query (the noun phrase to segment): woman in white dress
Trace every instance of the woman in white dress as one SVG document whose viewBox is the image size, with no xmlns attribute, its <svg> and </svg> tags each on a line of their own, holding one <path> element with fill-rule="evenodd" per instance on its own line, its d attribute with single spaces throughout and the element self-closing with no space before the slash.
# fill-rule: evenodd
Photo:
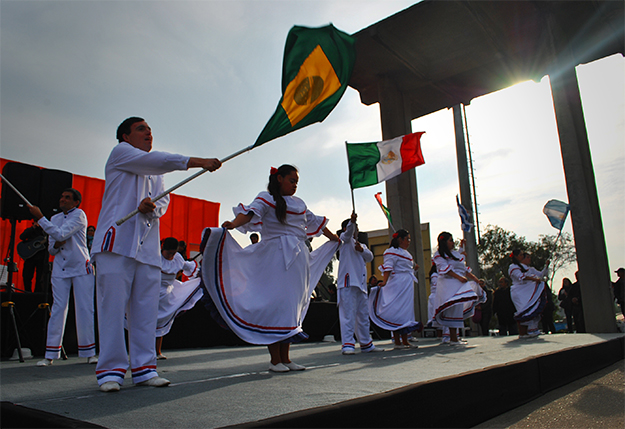
<svg viewBox="0 0 625 429">
<path fill-rule="evenodd" d="M 384 252 L 384 263 L 378 268 L 384 277 L 377 286 L 372 288 L 368 298 L 370 319 L 378 326 L 392 332 L 396 349 L 416 347 L 408 342 L 408 333 L 422 329 L 422 323 L 415 321 L 414 302 L 414 283 L 418 281 L 414 273 L 418 266 L 413 261 L 412 255 L 406 250 L 410 243 L 410 236 L 407 230 L 401 229 L 394 233 L 389 249 Z"/>
<path fill-rule="evenodd" d="M 309 305 L 312 292 L 325 268 L 338 248 L 340 238 L 327 229 L 328 218 L 314 215 L 302 200 L 295 196 L 299 177 L 296 167 L 284 165 L 278 169 L 272 168 L 267 191 L 259 193 L 249 207 L 241 204 L 234 208 L 235 218 L 222 224 L 222 228 L 208 228 L 203 239 L 206 243 L 203 255 L 202 277 L 207 291 L 221 317 L 235 334 L 248 343 L 267 345 L 271 356 L 270 371 L 283 372 L 302 370 L 306 368 L 291 361 L 289 356 L 290 344 L 307 338 L 301 327 Z M 241 232 L 260 231 L 263 238 L 259 243 L 241 248 L 227 231 L 236 228 Z M 320 235 L 327 236 L 331 240 L 311 253 L 306 245 L 307 240 Z"/>
<path fill-rule="evenodd" d="M 201 299 L 203 294 L 197 274 L 199 268 L 196 261 L 186 261 L 178 251 L 179 243 L 175 237 L 169 237 L 162 240 L 161 259 L 161 285 L 159 299 L 159 307 L 156 332 L 156 348 L 157 360 L 166 359 L 161 351 L 163 338 L 170 330 L 176 317 L 182 313 L 192 308 Z M 176 280 L 176 275 L 181 271 L 190 279 L 184 283 Z"/>
<path fill-rule="evenodd" d="M 434 316 L 436 326 L 449 327 L 450 345 L 464 345 L 468 342 L 458 339 L 458 329 L 464 328 L 464 319 L 472 317 L 476 305 L 486 300 L 485 295 L 477 283 L 478 279 L 471 273 L 471 269 L 465 263 L 465 255 L 455 249 L 455 245 L 452 234 L 443 231 L 438 237 L 438 249 L 434 255 L 433 260 L 436 265 L 438 274 Z"/>
<path fill-rule="evenodd" d="M 541 315 L 547 302 L 545 284 L 541 279 L 546 275 L 548 263 L 543 271 L 539 271 L 531 266 L 531 257 L 528 253 L 524 252 L 519 249 L 515 249 L 510 255 L 512 259 L 512 263 L 509 267 L 508 273 L 512 280 L 512 284 L 510 288 L 511 297 L 517 311 L 514 316 L 519 326 L 519 338 L 523 339 L 537 337 L 539 334 L 538 326 L 541 319 Z"/>
</svg>

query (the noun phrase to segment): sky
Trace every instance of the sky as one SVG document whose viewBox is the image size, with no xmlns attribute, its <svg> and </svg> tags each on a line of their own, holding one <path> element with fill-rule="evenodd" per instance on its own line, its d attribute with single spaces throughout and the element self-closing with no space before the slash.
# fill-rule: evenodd
<svg viewBox="0 0 625 429">
<path fill-rule="evenodd" d="M 194 156 L 223 158 L 252 144 L 273 113 L 281 96 L 282 55 L 287 34 L 292 25 L 316 27 L 331 24 L 349 35 L 412 5 L 414 1 L 389 0 L 271 1 L 234 0 L 224 1 L 72 1 L 0 0 L 0 156 L 7 159 L 104 179 L 104 164 L 116 143 L 115 132 L 119 123 L 129 116 L 143 116 L 154 131 L 154 149 Z M 466 107 L 469 136 L 474 167 L 480 229 L 493 224 L 536 242 L 544 234 L 556 235 L 541 209 L 549 199 L 568 201 L 548 76 L 539 83 L 527 82 L 475 99 Z M 301 175 L 297 193 L 314 213 L 329 217 L 331 230 L 337 230 L 352 211 L 344 142 L 369 142 L 381 140 L 379 105 L 364 106 L 355 90 L 349 87 L 340 103 L 324 122 L 315 124 L 275 140 L 227 162 L 216 173 L 208 173 L 181 188 L 176 193 L 221 203 L 220 222 L 231 219 L 233 205 L 248 203 L 266 187 L 270 167 L 287 163 L 297 165 Z M 612 280 L 618 267 L 625 266 L 625 86 L 625 60 L 619 55 L 577 67 L 577 71 L 596 178 Z M 433 239 L 444 229 L 458 237 L 462 234 L 454 198 L 459 192 L 452 111 L 446 109 L 412 121 L 413 131 L 426 131 L 421 143 L 426 164 L 416 169 L 421 222 L 429 222 Z M 386 195 L 384 184 L 353 190 L 361 231 L 387 228 L 386 220 L 373 197 L 377 191 Z M 168 188 L 187 177 L 193 172 L 174 172 L 165 177 Z M 556 276 L 556 286 L 563 275 L 573 276 L 574 266 Z M 572 233 L 570 218 L 562 231 Z M 234 234 L 241 243 L 247 243 L 246 236 Z"/>
</svg>

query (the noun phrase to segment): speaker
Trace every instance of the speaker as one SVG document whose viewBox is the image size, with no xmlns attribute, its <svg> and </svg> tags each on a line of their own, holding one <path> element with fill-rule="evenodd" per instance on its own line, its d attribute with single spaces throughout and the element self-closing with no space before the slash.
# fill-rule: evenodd
<svg viewBox="0 0 625 429">
<path fill-rule="evenodd" d="M 9 162 L 3 167 L 2 174 L 31 204 L 38 205 L 41 179 L 41 169 L 35 166 L 14 162 Z M 14 190 L 3 182 L 1 196 L 1 215 L 2 219 L 28 220 L 33 219 L 25 202 L 16 194 Z"/>
<path fill-rule="evenodd" d="M 38 205 L 44 215 L 49 219 L 54 215 L 61 212 L 59 206 L 59 202 L 62 192 L 66 189 L 72 187 L 73 175 L 70 173 L 65 171 L 48 169 L 41 169 L 41 182 L 39 203 Z"/>
</svg>

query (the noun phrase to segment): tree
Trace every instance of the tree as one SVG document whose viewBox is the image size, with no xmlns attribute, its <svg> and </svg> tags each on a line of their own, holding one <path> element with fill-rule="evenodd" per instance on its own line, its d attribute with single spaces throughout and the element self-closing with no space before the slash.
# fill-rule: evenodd
<svg viewBox="0 0 625 429">
<path fill-rule="evenodd" d="M 556 272 L 576 261 L 575 248 L 570 234 L 563 233 L 556 244 L 556 235 L 541 235 L 538 242 L 527 241 L 524 237 L 495 225 L 488 225 L 477 247 L 480 264 L 483 277 L 493 283 L 501 276 L 508 277 L 508 268 L 512 261 L 510 257 L 511 251 L 517 248 L 532 254 L 532 265 L 541 270 L 546 262 L 550 260 L 551 275 L 550 282 L 553 281 Z"/>
</svg>

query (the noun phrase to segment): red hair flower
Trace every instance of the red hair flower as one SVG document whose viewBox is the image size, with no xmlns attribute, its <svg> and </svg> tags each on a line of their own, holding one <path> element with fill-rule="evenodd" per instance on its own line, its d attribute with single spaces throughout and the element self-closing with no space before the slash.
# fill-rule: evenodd
<svg viewBox="0 0 625 429">
<path fill-rule="evenodd" d="M 277 173 L 278 171 L 275 167 L 271 167 L 270 171 L 270 175 L 273 175 Z"/>
<path fill-rule="evenodd" d="M 398 233 L 396 231 L 392 236 L 393 238 L 397 238 L 398 237 Z"/>
</svg>

